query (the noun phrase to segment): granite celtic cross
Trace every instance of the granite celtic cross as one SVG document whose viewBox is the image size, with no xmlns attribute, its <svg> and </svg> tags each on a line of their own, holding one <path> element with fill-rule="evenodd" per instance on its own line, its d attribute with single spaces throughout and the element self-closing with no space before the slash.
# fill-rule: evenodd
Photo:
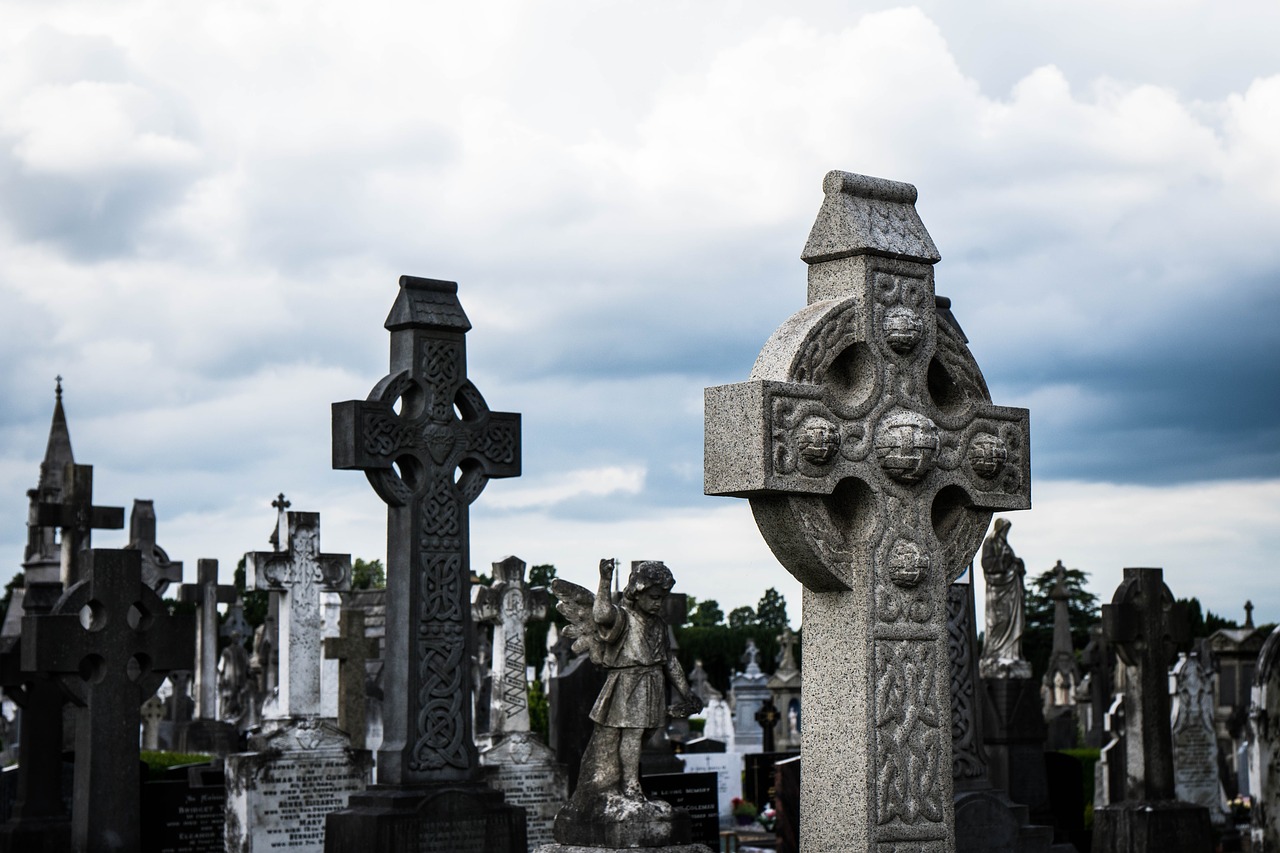
<svg viewBox="0 0 1280 853">
<path fill-rule="evenodd" d="M 525 631 L 528 621 L 546 619 L 549 603 L 549 593 L 544 587 L 530 588 L 524 579 L 525 562 L 517 557 L 510 556 L 502 561 L 493 564 L 494 581 L 491 587 L 477 586 L 473 606 L 473 619 L 494 625 L 492 672 L 493 685 L 491 702 L 489 734 L 495 741 L 506 733 L 530 731 L 527 691 Z"/>
<path fill-rule="evenodd" d="M 747 382 L 705 390 L 705 492 L 748 498 L 759 528 L 779 561 L 804 585 L 805 656 L 801 843 L 807 853 L 893 850 L 896 844 L 924 853 L 954 850 L 951 791 L 949 671 L 946 620 L 947 589 L 980 545 L 992 511 L 1029 507 L 1029 427 L 1027 410 L 993 406 L 984 380 L 944 299 L 935 296 L 933 266 L 940 258 L 914 207 L 916 189 L 907 184 L 834 171 L 824 178 L 825 200 L 801 258 L 809 265 L 808 305 L 784 323 L 765 344 Z"/>
<path fill-rule="evenodd" d="M 457 283 L 401 276 L 399 293 L 384 326 L 391 332 L 390 373 L 375 386 L 367 399 L 333 405 L 333 466 L 338 469 L 363 470 L 378 495 L 389 505 L 385 666 L 384 739 L 378 758 L 378 782 L 383 785 L 409 785 L 478 779 L 479 766 L 468 709 L 472 647 L 469 590 L 469 508 L 490 478 L 520 475 L 520 415 L 491 411 L 466 374 L 465 335 L 471 326 L 457 298 Z"/>
</svg>

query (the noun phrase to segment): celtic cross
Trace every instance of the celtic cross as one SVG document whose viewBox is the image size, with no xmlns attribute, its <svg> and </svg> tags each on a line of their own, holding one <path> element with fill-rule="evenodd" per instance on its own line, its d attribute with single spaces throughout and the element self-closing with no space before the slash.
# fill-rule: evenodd
<svg viewBox="0 0 1280 853">
<path fill-rule="evenodd" d="M 282 717 L 319 715 L 321 708 L 322 615 L 320 594 L 322 590 L 339 591 L 349 588 L 351 571 L 350 554 L 321 554 L 319 513 L 289 511 L 288 516 L 288 550 L 246 553 L 246 576 L 257 590 L 273 590 L 281 595 L 278 631 L 282 649 L 278 677 L 278 708 Z"/>
<path fill-rule="evenodd" d="M 401 276 L 399 293 L 384 327 L 391 331 L 391 372 L 374 387 L 367 400 L 333 405 L 333 466 L 338 469 L 363 470 L 378 495 L 388 504 L 388 543 L 384 723 L 384 741 L 378 757 L 378 782 L 384 786 L 477 780 L 479 768 L 468 707 L 472 648 L 469 590 L 469 508 L 490 478 L 520 475 L 520 415 L 491 411 L 466 374 L 465 335 L 471 326 L 457 298 L 457 283 Z"/>
<path fill-rule="evenodd" d="M 946 613 L 947 588 L 980 545 L 992 512 L 1029 507 L 1029 428 L 1027 411 L 992 405 L 983 377 L 948 309 L 950 302 L 935 296 L 933 266 L 940 258 L 914 207 L 917 191 L 910 185 L 834 171 L 824 178 L 825 200 L 802 257 L 809 266 L 809 304 L 779 327 L 763 348 L 747 382 L 705 390 L 705 492 L 748 498 L 761 533 L 779 560 L 803 584 L 806 651 L 802 665 L 806 692 L 800 834 L 806 851 L 889 850 L 902 843 L 921 853 L 954 849 L 951 820 L 950 711 Z"/>
<path fill-rule="evenodd" d="M 124 511 L 122 507 L 101 507 L 93 505 L 93 466 L 71 462 L 66 465 L 62 501 L 58 503 L 43 503 L 39 505 L 37 521 L 40 526 L 61 528 L 62 546 L 62 582 L 64 591 L 83 578 L 80 566 L 82 552 L 89 550 L 92 529 L 122 529 L 124 525 Z"/>
<path fill-rule="evenodd" d="M 511 555 L 501 562 L 493 563 L 494 581 L 491 587 L 476 586 L 472 610 L 473 619 L 494 625 L 491 704 L 489 733 L 494 742 L 506 733 L 530 731 L 530 723 L 527 698 L 525 630 L 528 621 L 546 619 L 549 599 L 546 588 L 530 588 L 524 579 L 525 561 Z"/>
</svg>

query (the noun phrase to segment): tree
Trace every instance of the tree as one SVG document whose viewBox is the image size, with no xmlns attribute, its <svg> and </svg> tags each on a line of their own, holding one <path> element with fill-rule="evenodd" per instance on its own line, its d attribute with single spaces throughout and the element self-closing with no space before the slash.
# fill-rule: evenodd
<svg viewBox="0 0 1280 853">
<path fill-rule="evenodd" d="M 691 606 L 689 624 L 698 627 L 710 627 L 719 625 L 723 623 L 725 615 L 716 600 L 706 599 Z"/>
<path fill-rule="evenodd" d="M 352 569 L 351 590 L 386 589 L 386 575 L 385 568 L 381 560 L 366 561 L 360 558 L 355 558 Z"/>
<path fill-rule="evenodd" d="M 773 587 L 767 589 L 758 603 L 756 610 L 756 623 L 763 628 L 780 632 L 789 625 L 789 620 L 787 615 L 785 598 Z"/>
<path fill-rule="evenodd" d="M 269 604 L 269 593 L 264 590 L 246 590 L 246 560 L 242 556 L 237 564 L 233 579 L 234 586 L 244 602 L 244 614 L 246 619 L 252 626 L 256 627 L 264 622 L 268 614 Z"/>
<path fill-rule="evenodd" d="M 752 628 L 757 625 L 757 617 L 755 611 L 748 606 L 742 606 L 731 611 L 728 617 L 728 624 L 731 629 L 738 630 Z"/>
<path fill-rule="evenodd" d="M 1032 579 L 1026 590 L 1025 605 L 1026 627 L 1023 637 L 1023 654 L 1032 665 L 1034 677 L 1039 678 L 1046 670 L 1052 650 L 1055 603 L 1049 596 L 1057 581 L 1056 572 L 1051 568 Z M 1090 627 L 1098 622 L 1100 615 L 1097 596 L 1084 589 L 1088 573 L 1079 569 L 1067 569 L 1065 575 L 1068 598 L 1068 614 L 1073 646 L 1078 655 L 1088 643 Z"/>
<path fill-rule="evenodd" d="M 2 600 L 0 600 L 0 619 L 3 619 L 8 612 L 14 589 L 25 587 L 25 571 L 19 570 L 4 587 L 4 595 Z"/>
</svg>

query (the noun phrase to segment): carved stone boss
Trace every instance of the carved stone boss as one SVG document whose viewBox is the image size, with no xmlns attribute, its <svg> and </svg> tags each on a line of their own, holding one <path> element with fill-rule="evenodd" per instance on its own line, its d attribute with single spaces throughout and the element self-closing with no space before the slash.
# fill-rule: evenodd
<svg viewBox="0 0 1280 853">
<path fill-rule="evenodd" d="M 835 171 L 824 180 L 825 200 L 802 257 L 809 266 L 809 305 L 787 320 L 766 343 L 746 383 L 706 389 L 705 492 L 749 498 L 758 526 L 780 562 L 803 584 L 807 652 L 803 664 L 806 704 L 800 835 L 807 851 L 890 850 L 895 843 L 913 843 L 919 851 L 951 850 L 950 709 L 946 613 L 947 586 L 963 570 L 980 544 L 993 511 L 1029 508 L 1029 423 L 1027 410 L 993 406 L 984 379 L 948 309 L 950 302 L 935 297 L 933 266 L 940 258 L 914 208 L 914 186 Z"/>
<path fill-rule="evenodd" d="M 378 757 L 378 782 L 384 786 L 478 779 L 479 767 L 467 710 L 473 641 L 470 630 L 468 508 L 491 478 L 520 475 L 520 415 L 490 411 L 478 389 L 466 378 L 465 335 L 471 326 L 457 298 L 457 283 L 401 276 L 400 291 L 385 325 L 391 333 L 391 372 L 374 387 L 367 400 L 333 404 L 333 464 L 336 469 L 362 470 L 388 508 L 388 577 L 385 662 L 384 741 Z"/>
<path fill-rule="evenodd" d="M 284 652 L 281 656 L 278 679 L 279 688 L 278 709 L 283 717 L 319 715 L 321 711 L 322 620 L 320 594 L 322 590 L 339 591 L 349 588 L 351 569 L 350 554 L 321 554 L 320 548 L 319 512 L 292 512 L 288 513 L 289 550 L 278 552 L 253 552 L 246 554 L 246 576 L 252 579 L 253 588 L 274 590 L 281 593 L 279 633 Z"/>
<path fill-rule="evenodd" d="M 494 582 L 491 587 L 477 586 L 471 613 L 474 620 L 494 624 L 492 673 L 493 681 L 489 735 L 496 742 L 503 734 L 530 731 L 526 676 L 525 629 L 528 621 L 546 619 L 550 599 L 546 588 L 530 588 L 524 578 L 525 562 L 511 555 L 502 561 L 493 564 Z"/>
</svg>

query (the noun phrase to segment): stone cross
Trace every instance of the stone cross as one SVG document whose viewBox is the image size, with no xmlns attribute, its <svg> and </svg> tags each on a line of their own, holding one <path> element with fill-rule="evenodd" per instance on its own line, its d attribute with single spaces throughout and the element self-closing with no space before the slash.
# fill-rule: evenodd
<svg viewBox="0 0 1280 853">
<path fill-rule="evenodd" d="M 338 727 L 348 733 L 352 749 L 365 749 L 367 729 L 366 718 L 366 660 L 378 656 L 379 644 L 378 638 L 368 638 L 365 634 L 365 614 L 363 610 L 343 609 L 340 616 L 340 636 L 324 638 L 324 657 L 338 661 Z"/>
<path fill-rule="evenodd" d="M 776 638 L 779 645 L 779 661 L 776 672 L 780 674 L 789 673 L 798 670 L 794 652 L 797 641 L 795 633 L 788 625 Z"/>
<path fill-rule="evenodd" d="M 218 718 L 218 680 L 217 676 L 219 624 L 217 607 L 219 603 L 230 603 L 236 599 L 235 586 L 218 584 L 218 561 L 214 559 L 199 559 L 197 565 L 197 583 L 183 584 L 178 589 L 178 601 L 194 603 L 199 611 L 196 639 L 197 657 L 195 671 L 195 718 L 212 720 Z"/>
<path fill-rule="evenodd" d="M 1188 637 L 1189 629 L 1185 606 L 1176 603 L 1158 568 L 1125 568 L 1123 579 L 1110 604 L 1102 606 L 1102 620 L 1106 637 L 1127 667 L 1125 689 L 1127 787 L 1124 799 L 1146 802 L 1175 800 L 1175 792 L 1168 670 L 1177 657 L 1177 645 Z"/>
<path fill-rule="evenodd" d="M 140 713 L 142 728 L 142 748 L 148 750 L 160 750 L 160 724 L 165 714 L 164 702 L 154 693 L 141 706 Z"/>
<path fill-rule="evenodd" d="M 141 581 L 141 554 L 126 550 L 94 550 L 85 555 L 86 579 L 68 589 L 50 615 L 23 617 L 23 669 L 57 674 L 79 708 L 76 729 L 76 753 L 72 829 L 73 849 L 81 853 L 140 849 L 139 787 L 135 776 L 122 770 L 139 766 L 139 706 L 155 691 L 169 671 L 186 665 L 192 654 L 195 626 L 191 616 L 171 616 L 158 595 Z"/>
<path fill-rule="evenodd" d="M 288 551 L 246 553 L 246 574 L 255 589 L 275 590 L 281 595 L 278 632 L 282 649 L 278 677 L 278 711 L 282 717 L 315 716 L 321 711 L 321 649 L 322 641 L 321 590 L 340 591 L 349 588 L 351 572 L 350 554 L 324 554 L 320 552 L 320 517 L 316 512 L 288 512 Z"/>
<path fill-rule="evenodd" d="M 39 526 L 55 526 L 61 528 L 62 554 L 62 582 L 64 591 L 83 578 L 80 564 L 82 552 L 90 548 L 91 530 L 96 529 L 122 529 L 124 525 L 124 511 L 122 507 L 101 507 L 93 505 L 93 466 L 68 463 L 64 477 L 63 500 L 59 503 L 39 504 L 37 518 Z"/>
<path fill-rule="evenodd" d="M 165 550 L 156 544 L 156 517 L 153 501 L 135 499 L 130 516 L 130 538 L 127 548 L 138 550 L 142 555 L 142 581 L 163 596 L 170 583 L 181 582 L 183 573 L 183 562 L 171 560 Z"/>
<path fill-rule="evenodd" d="M 480 778 L 468 707 L 472 647 L 469 584 L 469 508 L 490 478 L 520 475 L 520 415 L 492 411 L 466 374 L 465 335 L 471 326 L 457 298 L 457 283 L 401 276 L 399 293 L 385 324 L 392 337 L 390 373 L 373 388 L 368 399 L 333 405 L 333 466 L 338 469 L 364 471 L 378 495 L 389 505 L 386 614 L 384 741 L 377 760 L 378 784 L 398 786 Z"/>
<path fill-rule="evenodd" d="M 187 670 L 175 670 L 168 675 L 172 688 L 170 696 L 166 699 L 167 719 L 174 723 L 186 722 L 192 719 L 194 711 L 194 702 L 189 692 L 192 679 L 192 672 Z"/>
<path fill-rule="evenodd" d="M 754 715 L 755 722 L 762 728 L 762 751 L 772 753 L 775 749 L 775 729 L 780 718 L 780 714 L 772 699 L 768 697 Z"/>
<path fill-rule="evenodd" d="M 280 551 L 280 537 L 281 529 L 284 524 L 286 510 L 291 507 L 291 502 L 286 499 L 284 493 L 279 493 L 276 499 L 272 501 L 272 507 L 277 509 L 277 515 L 276 524 L 268 541 L 273 547 L 273 551 Z"/>
<path fill-rule="evenodd" d="M 494 624 L 491 703 L 489 733 L 494 742 L 504 734 L 530 731 L 530 723 L 527 699 L 525 629 L 528 622 L 547 618 L 549 598 L 546 588 L 530 588 L 524 580 L 525 562 L 513 555 L 493 564 L 494 581 L 491 587 L 476 586 L 473 593 L 472 615 L 475 621 Z"/>
<path fill-rule="evenodd" d="M 946 602 L 948 583 L 962 572 L 980 545 L 993 511 L 1029 508 L 1029 422 L 1027 410 L 992 405 L 984 379 L 944 298 L 935 297 L 933 266 L 940 258 L 914 207 L 917 192 L 911 185 L 833 171 L 824 180 L 825 199 L 801 259 L 809 264 L 808 306 L 786 321 L 765 344 L 746 383 L 705 389 L 705 492 L 748 498 L 758 526 L 777 558 L 804 586 L 805 651 L 802 668 L 806 699 L 802 749 L 801 838 L 806 853 L 900 848 L 926 853 L 953 849 Z"/>
<path fill-rule="evenodd" d="M 242 597 L 238 593 L 228 608 L 227 613 L 219 630 L 219 635 L 231 641 L 243 645 L 252 636 L 253 628 L 244 615 L 244 606 Z"/>
</svg>

